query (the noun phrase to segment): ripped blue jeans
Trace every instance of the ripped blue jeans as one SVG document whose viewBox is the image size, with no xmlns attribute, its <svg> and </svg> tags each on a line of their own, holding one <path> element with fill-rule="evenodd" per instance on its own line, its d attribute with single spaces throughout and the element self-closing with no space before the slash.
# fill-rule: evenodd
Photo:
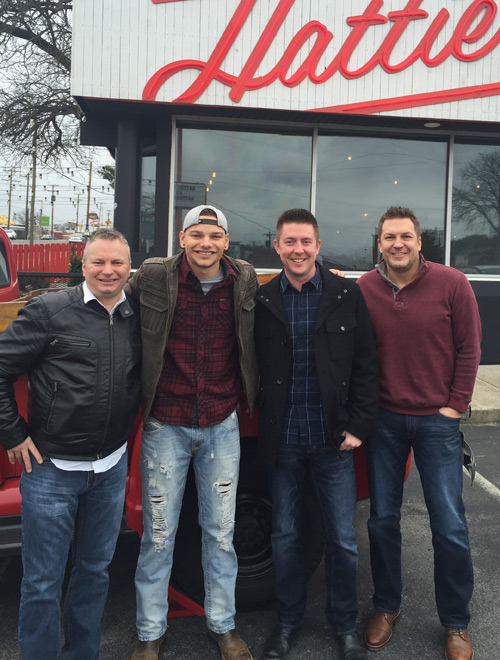
<svg viewBox="0 0 500 660">
<path fill-rule="evenodd" d="M 137 626 L 139 641 L 151 641 L 159 638 L 166 631 L 168 606 L 167 594 L 171 571 L 175 539 L 189 464 L 193 461 L 199 503 L 199 522 L 202 532 L 202 555 L 205 589 L 205 610 L 208 628 L 217 633 L 224 633 L 234 628 L 235 603 L 234 595 L 238 564 L 233 544 L 234 523 L 240 452 L 238 417 L 234 412 L 219 424 L 211 427 L 197 428 L 166 425 L 150 417 L 143 430 L 141 449 L 141 468 L 144 529 L 135 580 L 137 603 Z"/>
</svg>

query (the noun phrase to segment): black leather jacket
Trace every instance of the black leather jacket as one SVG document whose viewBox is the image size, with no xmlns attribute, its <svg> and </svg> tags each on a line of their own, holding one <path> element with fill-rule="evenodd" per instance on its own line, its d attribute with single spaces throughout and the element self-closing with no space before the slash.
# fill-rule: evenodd
<svg viewBox="0 0 500 660">
<path fill-rule="evenodd" d="M 5 449 L 13 448 L 30 436 L 43 455 L 69 460 L 95 460 L 107 456 L 123 444 L 132 428 L 139 407 L 141 347 L 139 315 L 131 300 L 122 303 L 111 317 L 96 300 L 84 303 L 82 285 L 75 288 L 36 297 L 20 310 L 19 316 L 0 337 L 0 439 Z M 28 423 L 19 415 L 14 396 L 13 383 L 23 372 L 29 375 L 29 402 Z"/>
</svg>

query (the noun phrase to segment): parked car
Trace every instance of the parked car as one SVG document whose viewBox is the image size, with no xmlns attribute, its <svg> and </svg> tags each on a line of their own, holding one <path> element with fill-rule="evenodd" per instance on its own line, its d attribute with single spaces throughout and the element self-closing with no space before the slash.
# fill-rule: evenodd
<svg viewBox="0 0 500 660">
<path fill-rule="evenodd" d="M 17 234 L 15 230 L 9 228 L 5 228 L 4 230 L 7 236 L 10 240 L 13 240 L 17 238 Z"/>
<path fill-rule="evenodd" d="M 500 274 L 500 265 L 471 265 L 467 266 L 458 268 L 458 269 L 465 274 L 475 274 L 492 275 L 496 275 Z"/>
<path fill-rule="evenodd" d="M 83 243 L 86 241 L 86 237 L 81 233 L 74 233 L 70 236 L 69 241 L 71 243 Z"/>
</svg>

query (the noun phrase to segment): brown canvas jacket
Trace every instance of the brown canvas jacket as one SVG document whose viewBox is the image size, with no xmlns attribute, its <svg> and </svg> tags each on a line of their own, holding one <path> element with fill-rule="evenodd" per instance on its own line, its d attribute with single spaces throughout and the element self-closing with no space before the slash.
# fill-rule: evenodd
<svg viewBox="0 0 500 660">
<path fill-rule="evenodd" d="M 178 268 L 183 252 L 172 257 L 147 259 L 125 287 L 126 294 L 140 302 L 142 342 L 142 408 L 145 421 L 150 412 L 163 365 L 164 353 L 176 305 L 178 286 Z M 249 263 L 224 255 L 236 273 L 233 290 L 234 298 L 235 324 L 239 351 L 240 374 L 251 415 L 254 410 L 258 379 L 258 374 L 254 342 L 254 308 L 256 304 L 254 297 L 258 290 L 259 286 L 255 271 Z"/>
</svg>

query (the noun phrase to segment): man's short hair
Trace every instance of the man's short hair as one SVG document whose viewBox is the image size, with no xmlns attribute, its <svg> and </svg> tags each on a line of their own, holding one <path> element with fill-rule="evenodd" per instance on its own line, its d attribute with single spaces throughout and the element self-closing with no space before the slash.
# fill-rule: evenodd
<svg viewBox="0 0 500 660">
<path fill-rule="evenodd" d="M 276 240 L 279 244 L 279 240 L 283 225 L 289 223 L 295 223 L 308 224 L 312 226 L 317 240 L 319 239 L 319 228 L 315 217 L 310 211 L 300 208 L 295 208 L 283 212 L 278 218 L 276 228 Z"/>
<path fill-rule="evenodd" d="M 83 261 L 85 261 L 87 247 L 94 242 L 99 239 L 112 241 L 113 240 L 118 240 L 124 245 L 128 248 L 128 253 L 129 263 L 131 260 L 130 247 L 124 235 L 120 231 L 113 229 L 104 228 L 97 230 L 90 235 L 87 240 L 83 256 Z"/>
<path fill-rule="evenodd" d="M 418 238 L 421 236 L 421 226 L 416 216 L 412 210 L 406 207 L 392 206 L 387 209 L 387 210 L 382 216 L 379 221 L 377 230 L 379 240 L 381 237 L 384 221 L 392 219 L 399 219 L 408 218 L 412 221 Z"/>
</svg>

